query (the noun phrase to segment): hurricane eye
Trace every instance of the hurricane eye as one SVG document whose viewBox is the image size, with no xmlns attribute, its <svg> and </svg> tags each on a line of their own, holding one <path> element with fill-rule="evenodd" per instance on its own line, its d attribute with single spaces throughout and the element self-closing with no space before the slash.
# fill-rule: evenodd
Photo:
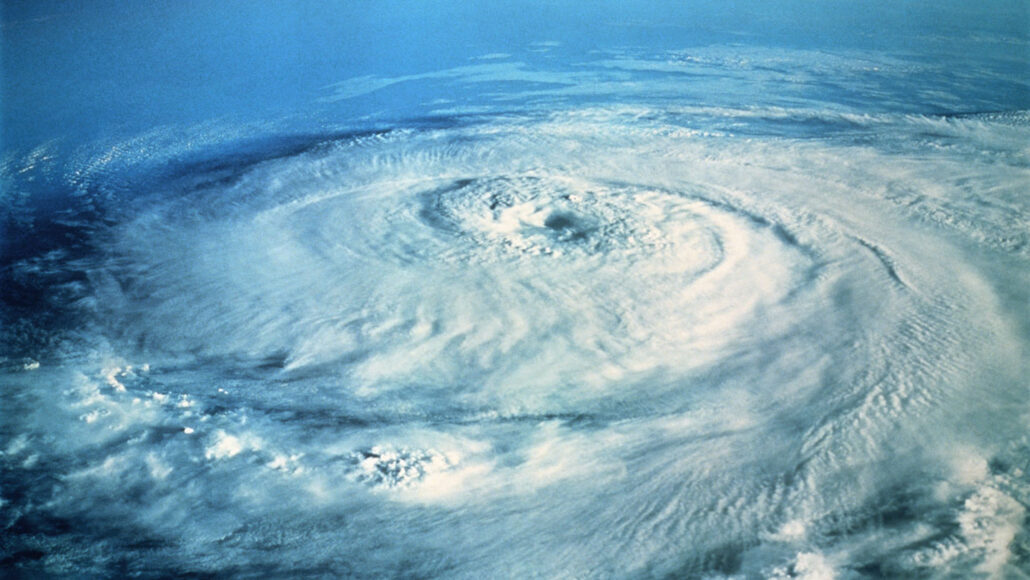
<svg viewBox="0 0 1030 580">
<path fill-rule="evenodd" d="M 579 225 L 575 217 L 570 214 L 556 212 L 549 215 L 544 222 L 545 227 L 561 232 L 571 230 L 576 230 Z"/>
</svg>

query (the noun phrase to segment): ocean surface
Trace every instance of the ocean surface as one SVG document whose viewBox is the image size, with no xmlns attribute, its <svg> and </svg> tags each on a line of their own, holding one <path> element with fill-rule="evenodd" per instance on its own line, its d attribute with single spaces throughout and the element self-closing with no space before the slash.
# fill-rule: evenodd
<svg viewBox="0 0 1030 580">
<path fill-rule="evenodd" d="M 0 24 L 0 576 L 16 578 L 702 578 L 707 579 L 1030 578 L 1030 5 L 1022 1 L 957 2 L 402 2 L 3 2 Z"/>
</svg>

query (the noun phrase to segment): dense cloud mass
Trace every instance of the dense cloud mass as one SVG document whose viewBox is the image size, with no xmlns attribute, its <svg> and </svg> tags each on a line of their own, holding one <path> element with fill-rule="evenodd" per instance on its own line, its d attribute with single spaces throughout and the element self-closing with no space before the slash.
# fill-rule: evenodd
<svg viewBox="0 0 1030 580">
<path fill-rule="evenodd" d="M 492 108 L 439 105 L 424 114 L 311 132 L 283 124 L 162 130 L 60 152 L 54 144 L 7 156 L 3 163 L 5 228 L 0 509 L 2 568 L 54 575 L 346 577 L 683 577 L 732 578 L 1023 577 L 1030 564 L 1027 348 L 1030 275 L 1030 118 L 1024 110 L 951 115 L 847 107 L 807 92 L 828 78 L 873 90 L 871 77 L 909 78 L 915 66 L 896 59 L 740 49 L 652 54 L 622 52 L 570 72 L 547 72 L 494 53 L 467 67 L 405 77 L 362 77 L 328 87 L 326 103 L 416 83 L 500 83 L 509 88 Z M 675 103 L 669 96 L 698 90 L 701 82 L 725 89 L 717 104 Z M 748 82 L 776 83 L 777 99 L 733 106 Z M 588 91 L 608 96 L 595 103 L 577 100 Z"/>
</svg>

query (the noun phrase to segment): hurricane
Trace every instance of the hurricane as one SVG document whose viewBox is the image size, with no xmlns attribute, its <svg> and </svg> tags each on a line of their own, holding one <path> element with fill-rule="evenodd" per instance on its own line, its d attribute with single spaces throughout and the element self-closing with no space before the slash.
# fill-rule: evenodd
<svg viewBox="0 0 1030 580">
<path fill-rule="evenodd" d="M 113 111 L 58 130 L 24 121 L 44 106 L 19 100 L 32 73 L 4 60 L 6 146 L 0 169 L 3 250 L 0 313 L 0 568 L 16 577 L 549 578 L 1030 578 L 1030 367 L 1030 89 L 1026 6 L 992 4 L 973 15 L 953 7 L 915 29 L 889 24 L 871 44 L 840 15 L 820 12 L 813 22 L 843 26 L 844 41 L 771 16 L 729 23 L 698 2 L 703 26 L 678 11 L 679 29 L 651 14 L 616 24 L 585 8 L 567 11 L 616 31 L 610 37 L 564 19 L 532 35 L 542 16 L 514 16 L 521 36 L 496 45 L 434 46 L 432 10 L 400 16 L 416 49 L 446 51 L 453 66 L 344 65 L 376 33 L 339 20 L 293 32 L 301 46 L 322 45 L 338 27 L 355 32 L 334 61 L 271 53 L 273 44 L 237 49 L 310 68 L 289 74 L 232 71 L 288 92 L 275 99 L 260 91 L 248 105 L 214 96 L 238 86 L 223 78 L 171 113 L 164 96 L 142 106 L 126 95 L 117 130 Z M 32 18 L 8 9 L 3 50 L 28 51 L 30 33 L 61 31 L 72 16 Z M 216 31 L 229 23 L 192 20 L 196 6 L 147 23 Z M 276 10 L 251 8 L 238 26 L 284 27 Z M 156 52 L 162 59 L 188 53 L 189 34 Z M 85 90 L 53 101 L 70 112 L 93 95 Z M 480 5 L 491 25 L 503 30 L 505 18 Z M 767 31 L 806 35 L 808 46 Z M 148 90 L 176 90 L 151 79 Z"/>
</svg>

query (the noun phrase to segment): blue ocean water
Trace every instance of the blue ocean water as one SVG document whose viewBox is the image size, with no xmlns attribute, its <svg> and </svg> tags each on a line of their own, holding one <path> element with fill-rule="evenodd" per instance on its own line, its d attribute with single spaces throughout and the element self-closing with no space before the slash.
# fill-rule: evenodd
<svg viewBox="0 0 1030 580">
<path fill-rule="evenodd" d="M 1022 578 L 1030 576 L 1030 368 L 1030 8 L 1023 2 L 776 2 L 243 2 L 6 2 L 0 9 L 0 567 L 12 577 L 823 578 Z"/>
</svg>

